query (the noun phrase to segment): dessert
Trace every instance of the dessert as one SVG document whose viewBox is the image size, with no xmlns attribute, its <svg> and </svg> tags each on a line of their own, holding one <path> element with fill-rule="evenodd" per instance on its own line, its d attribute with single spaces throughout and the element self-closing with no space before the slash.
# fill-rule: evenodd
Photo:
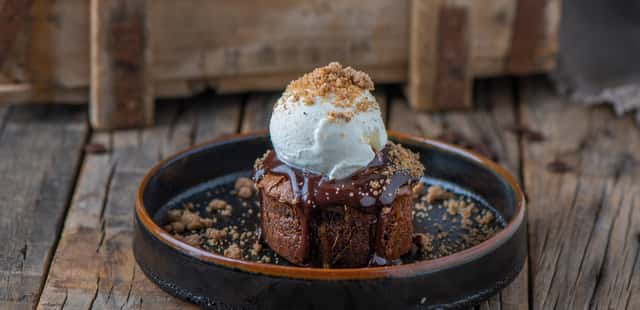
<svg viewBox="0 0 640 310">
<path fill-rule="evenodd" d="M 254 178 L 261 204 L 262 236 L 268 247 L 293 264 L 329 267 L 353 267 L 390 264 L 412 249 L 412 210 L 415 198 L 422 189 L 421 179 L 424 169 L 417 155 L 398 144 L 387 141 L 386 131 L 377 102 L 371 94 L 374 82 L 364 73 L 334 62 L 325 67 L 319 68 L 290 83 L 280 99 L 275 104 L 270 124 L 270 134 L 274 150 L 268 151 L 256 161 Z"/>
<path fill-rule="evenodd" d="M 174 205 L 167 211 L 164 229 L 178 239 L 188 244 L 222 256 L 238 259 L 238 253 L 241 260 L 290 266 L 288 261 L 284 260 L 266 245 L 261 239 L 261 212 L 252 181 L 244 177 L 240 177 L 235 180 L 207 189 L 203 196 L 197 193 Z M 474 199 L 471 193 L 455 193 L 425 180 L 426 187 L 412 208 L 413 227 L 413 244 L 410 251 L 401 257 L 401 263 L 405 264 L 425 260 L 434 259 L 450 255 L 476 245 L 490 238 L 504 227 L 504 219 L 483 201 Z M 253 196 L 244 198 L 240 193 L 240 188 L 248 188 Z M 226 213 L 229 207 L 235 213 L 231 216 Z"/>
</svg>

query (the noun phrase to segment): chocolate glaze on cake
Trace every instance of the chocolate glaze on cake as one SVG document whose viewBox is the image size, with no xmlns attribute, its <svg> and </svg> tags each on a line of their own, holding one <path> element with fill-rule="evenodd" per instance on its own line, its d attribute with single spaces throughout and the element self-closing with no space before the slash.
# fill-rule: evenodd
<svg viewBox="0 0 640 310">
<path fill-rule="evenodd" d="M 271 248 L 290 262 L 303 265 L 342 266 L 364 266 L 368 264 L 389 264 L 410 250 L 412 233 L 411 214 L 415 187 L 419 187 L 424 168 L 419 161 L 417 155 L 390 141 L 368 166 L 351 176 L 340 180 L 330 180 L 318 174 L 292 167 L 279 160 L 274 152 L 270 151 L 256 162 L 254 178 L 259 189 L 262 206 L 263 237 Z"/>
<path fill-rule="evenodd" d="M 364 211 L 377 212 L 376 208 L 391 204 L 402 186 L 410 182 L 412 178 L 409 171 L 401 170 L 390 176 L 382 174 L 381 167 L 390 165 L 388 152 L 386 148 L 381 153 L 380 151 L 368 166 L 351 177 L 339 180 L 329 180 L 320 175 L 291 167 L 278 159 L 274 152 L 269 151 L 263 160 L 261 169 L 257 170 L 254 177 L 258 182 L 265 173 L 284 175 L 290 180 L 295 201 L 312 208 L 333 205 L 345 205 L 359 207 Z"/>
</svg>

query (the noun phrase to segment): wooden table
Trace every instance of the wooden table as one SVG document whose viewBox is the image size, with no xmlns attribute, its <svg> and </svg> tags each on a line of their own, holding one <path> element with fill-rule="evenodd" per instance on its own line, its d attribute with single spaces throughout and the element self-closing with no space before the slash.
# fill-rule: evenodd
<svg viewBox="0 0 640 310">
<path fill-rule="evenodd" d="M 235 96 L 202 95 L 193 99 L 159 103 L 156 111 L 157 127 L 114 132 L 90 132 L 85 107 L 48 105 L 0 107 L 0 285 L 0 309 L 57 309 L 120 308 L 171 309 L 193 307 L 166 294 L 147 280 L 135 263 L 131 249 L 133 199 L 136 186 L 147 169 L 158 160 L 182 148 L 226 133 L 249 131 L 266 127 L 271 107 L 278 94 L 254 93 Z M 528 195 L 529 249 L 528 265 L 512 285 L 478 307 L 482 309 L 583 309 L 640 309 L 640 154 L 640 130 L 629 117 L 616 118 L 609 108 L 572 104 L 555 93 L 542 77 L 522 80 L 503 79 L 478 82 L 475 110 L 440 114 L 412 113 L 398 88 L 384 88 L 377 93 L 390 129 L 432 137 L 458 132 L 469 142 L 485 146 L 497 156 L 499 162 L 519 177 Z"/>
</svg>

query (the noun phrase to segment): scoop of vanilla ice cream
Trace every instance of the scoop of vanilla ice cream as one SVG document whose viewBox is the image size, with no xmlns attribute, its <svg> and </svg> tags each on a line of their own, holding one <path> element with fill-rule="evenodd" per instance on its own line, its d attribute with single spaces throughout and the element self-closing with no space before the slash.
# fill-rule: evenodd
<svg viewBox="0 0 640 310">
<path fill-rule="evenodd" d="M 387 135 L 379 106 L 369 90 L 350 85 L 346 88 L 349 93 L 345 93 L 345 87 L 334 88 L 333 85 L 323 86 L 319 83 L 298 83 L 308 88 L 325 88 L 318 93 L 311 89 L 298 89 L 297 93 L 288 89 L 278 101 L 274 107 L 270 122 L 270 135 L 276 154 L 280 160 L 291 166 L 321 174 L 331 179 L 342 179 L 367 166 L 375 158 L 375 153 L 383 149 L 387 142 Z M 334 82 L 343 87 L 344 81 L 340 82 L 331 79 L 325 80 L 319 79 L 325 84 Z M 352 69 L 352 72 L 361 73 Z"/>
</svg>

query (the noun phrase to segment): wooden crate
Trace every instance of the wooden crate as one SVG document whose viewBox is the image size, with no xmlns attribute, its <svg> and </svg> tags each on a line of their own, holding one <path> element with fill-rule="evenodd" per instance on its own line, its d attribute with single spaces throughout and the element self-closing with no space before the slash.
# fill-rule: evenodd
<svg viewBox="0 0 640 310">
<path fill-rule="evenodd" d="M 332 61 L 339 61 L 370 73 L 377 83 L 394 82 L 407 83 L 407 93 L 413 107 L 424 111 L 470 106 L 471 79 L 478 77 L 545 72 L 554 68 L 561 0 L 356 0 L 340 1 L 318 0 L 303 1 L 285 0 L 264 1 L 184 0 L 33 0 L 30 10 L 0 68 L 0 102 L 86 102 L 91 98 L 92 123 L 97 127 L 108 128 L 148 124 L 152 121 L 154 97 L 186 96 L 210 87 L 222 92 L 282 89 L 288 81 L 304 72 Z"/>
</svg>

